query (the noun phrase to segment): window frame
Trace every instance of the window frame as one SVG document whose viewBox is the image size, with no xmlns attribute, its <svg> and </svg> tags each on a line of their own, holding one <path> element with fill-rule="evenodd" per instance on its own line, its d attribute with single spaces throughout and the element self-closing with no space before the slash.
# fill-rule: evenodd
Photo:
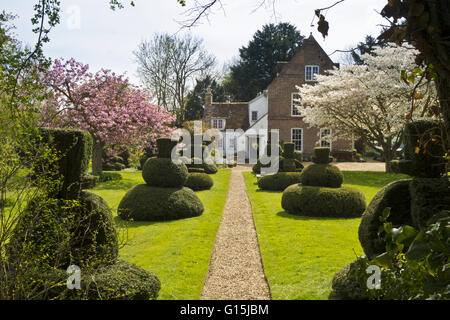
<svg viewBox="0 0 450 320">
<path fill-rule="evenodd" d="M 302 115 L 300 114 L 294 114 L 294 95 L 296 94 L 300 96 L 300 101 L 301 99 L 301 97 L 299 93 L 297 92 L 292 92 L 291 95 L 291 117 L 302 117 Z M 301 103 L 300 104 L 301 106 Z"/>
<path fill-rule="evenodd" d="M 251 113 L 251 121 L 254 122 L 258 120 L 258 111 L 256 110 L 252 110 Z M 253 115 L 255 114 L 256 115 L 256 119 L 253 119 Z"/>
<path fill-rule="evenodd" d="M 294 146 L 295 151 L 298 151 L 303 152 L 304 137 L 304 133 L 303 128 L 291 128 L 291 135 L 290 139 L 294 144 Z M 294 130 L 300 130 L 301 134 L 300 144 L 301 150 L 297 150 L 295 147 L 296 146 L 293 137 Z"/>
<path fill-rule="evenodd" d="M 332 142 L 331 138 L 333 134 L 332 128 L 320 128 L 320 141 L 319 139 L 320 145 L 321 147 L 329 147 L 331 152 L 332 148 Z M 325 130 L 329 130 L 330 132 L 329 137 L 330 135 L 330 141 L 323 141 L 322 138 L 322 132 Z M 329 143 L 329 146 L 323 146 L 322 143 L 322 142 L 326 142 Z"/>
<path fill-rule="evenodd" d="M 223 118 L 212 118 L 211 121 L 211 126 L 213 129 L 224 130 L 226 125 L 226 120 Z M 223 122 L 221 127 L 215 127 L 214 124 L 215 120 L 218 125 L 219 121 Z"/>
<path fill-rule="evenodd" d="M 317 82 L 316 78 L 315 80 L 314 78 L 314 74 L 318 74 L 320 73 L 320 69 L 319 65 L 306 65 L 305 68 L 305 81 L 308 82 Z M 311 79 L 308 79 L 308 68 L 311 68 Z M 314 67 L 317 67 L 317 73 L 314 73 Z"/>
</svg>

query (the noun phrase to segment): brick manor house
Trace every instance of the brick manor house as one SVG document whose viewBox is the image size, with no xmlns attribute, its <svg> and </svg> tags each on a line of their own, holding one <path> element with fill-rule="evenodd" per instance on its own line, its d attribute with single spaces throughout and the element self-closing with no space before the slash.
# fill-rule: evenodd
<svg viewBox="0 0 450 320">
<path fill-rule="evenodd" d="M 279 62 L 277 66 L 278 74 L 266 89 L 249 102 L 219 103 L 214 101 L 210 90 L 206 95 L 203 122 L 209 126 L 223 131 L 223 140 L 219 147 L 223 148 L 225 154 L 227 149 L 236 150 L 238 144 L 245 144 L 245 151 L 251 142 L 256 140 L 251 139 L 255 132 L 263 131 L 266 135 L 264 139 L 266 141 L 268 132 L 273 129 L 278 129 L 280 138 L 286 142 L 294 142 L 296 150 L 301 151 L 306 156 L 310 156 L 313 152 L 313 148 L 317 146 L 328 146 L 333 150 L 351 149 L 353 145 L 352 141 L 345 139 L 338 139 L 331 141 L 323 137 L 333 136 L 333 128 L 319 128 L 309 126 L 302 118 L 295 106 L 299 97 L 297 86 L 316 82 L 314 74 L 324 74 L 327 70 L 340 66 L 334 63 L 312 36 L 304 40 L 302 45 L 292 59 L 288 62 Z M 239 132 L 226 133 L 226 129 L 243 129 Z"/>
</svg>

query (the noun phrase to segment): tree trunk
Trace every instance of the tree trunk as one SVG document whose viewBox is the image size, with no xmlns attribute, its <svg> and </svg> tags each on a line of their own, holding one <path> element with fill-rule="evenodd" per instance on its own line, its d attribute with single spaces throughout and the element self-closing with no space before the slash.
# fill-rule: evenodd
<svg viewBox="0 0 450 320">
<path fill-rule="evenodd" d="M 388 173 L 392 173 L 392 170 L 390 162 L 393 160 L 393 154 L 394 152 L 391 147 L 391 141 L 389 138 L 386 144 L 387 145 L 383 145 L 383 154 L 385 161 L 385 172 Z"/>
<path fill-rule="evenodd" d="M 442 111 L 444 120 L 444 135 L 443 139 L 445 144 L 445 148 L 448 150 L 450 147 L 450 79 L 446 73 L 442 72 L 438 77 L 438 92 L 440 103 L 440 107 Z"/>
<path fill-rule="evenodd" d="M 98 142 L 94 142 L 93 146 L 92 159 L 92 171 L 93 175 L 101 175 L 102 173 L 102 162 L 103 148 L 103 144 Z"/>
</svg>

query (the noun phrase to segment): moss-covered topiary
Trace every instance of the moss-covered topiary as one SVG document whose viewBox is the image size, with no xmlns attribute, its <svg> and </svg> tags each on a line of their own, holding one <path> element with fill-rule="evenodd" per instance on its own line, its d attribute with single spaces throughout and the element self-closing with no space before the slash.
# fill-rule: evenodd
<svg viewBox="0 0 450 320">
<path fill-rule="evenodd" d="M 320 186 L 334 188 L 338 188 L 342 185 L 343 181 L 343 176 L 340 170 L 336 166 L 328 164 L 318 164 L 314 163 L 306 167 L 302 172 L 302 178 L 301 182 L 303 185 L 314 186 Z"/>
<path fill-rule="evenodd" d="M 297 215 L 319 217 L 360 217 L 365 210 L 366 204 L 364 195 L 357 189 L 347 187 L 333 188 L 306 186 L 296 184 L 288 187 L 284 190 L 282 198 L 282 208 L 289 213 Z"/>
<path fill-rule="evenodd" d="M 298 151 L 294 151 L 294 159 L 300 162 L 300 163 L 303 162 L 303 156 L 302 152 Z"/>
<path fill-rule="evenodd" d="M 100 177 L 98 176 L 87 174 L 86 174 L 82 176 L 81 181 L 81 188 L 84 189 L 91 189 L 95 187 L 100 180 Z"/>
<path fill-rule="evenodd" d="M 287 187 L 293 184 L 299 183 L 301 178 L 301 173 L 295 172 L 278 172 L 278 173 L 261 177 L 258 181 L 258 185 L 260 189 L 264 190 L 283 191 Z"/>
<path fill-rule="evenodd" d="M 143 167 L 142 174 L 143 178 L 148 185 L 152 186 L 174 188 L 183 186 L 185 183 L 187 178 L 188 172 L 186 165 L 184 163 L 176 164 L 169 158 L 158 158 L 154 157 L 147 160 Z"/>
<path fill-rule="evenodd" d="M 14 230 L 8 246 L 8 256 L 11 263 L 19 263 L 24 264 L 24 260 L 33 261 L 59 268 L 64 268 L 71 264 L 75 264 L 79 266 L 89 266 L 102 265 L 114 263 L 118 255 L 118 241 L 111 211 L 105 201 L 97 195 L 83 191 L 77 202 L 58 199 L 36 199 L 32 200 L 18 222 Z"/>
<path fill-rule="evenodd" d="M 160 221 L 177 219 L 200 216 L 203 212 L 204 208 L 202 203 L 193 190 L 185 187 L 181 188 L 168 188 L 154 187 L 144 184 L 140 184 L 135 186 L 127 192 L 120 202 L 118 209 L 118 216 L 125 220 L 132 219 L 138 221 Z"/>
<path fill-rule="evenodd" d="M 369 298 L 367 294 L 367 287 L 362 286 L 360 281 L 358 281 L 357 276 L 358 269 L 357 260 L 355 260 L 337 272 L 334 276 L 332 282 L 332 291 L 329 296 L 329 300 L 366 300 Z"/>
<path fill-rule="evenodd" d="M 59 158 L 57 165 L 57 170 L 63 178 L 62 183 L 58 191 L 54 196 L 58 198 L 69 199 L 76 199 L 79 195 L 81 191 L 81 177 L 87 173 L 92 152 L 92 137 L 87 131 L 70 129 L 39 128 L 39 135 L 42 139 L 37 143 L 42 143 L 50 146 L 56 151 Z M 35 169 L 38 169 L 40 166 L 36 164 Z"/>
<path fill-rule="evenodd" d="M 412 225 L 411 214 L 411 199 L 409 191 L 409 185 L 411 180 L 406 179 L 393 182 L 382 188 L 374 197 L 362 216 L 361 223 L 358 230 L 359 238 L 361 244 L 367 257 L 372 259 L 385 251 L 385 241 L 377 236 L 377 234 L 382 223 L 379 219 L 385 208 L 390 207 L 391 209 L 390 214 L 387 220 L 392 223 L 393 227 L 398 227 L 405 224 Z"/>
<path fill-rule="evenodd" d="M 283 157 L 280 160 L 280 166 L 279 171 L 282 172 L 295 172 L 297 167 L 296 168 L 296 164 L 295 159 L 287 159 Z"/>
<path fill-rule="evenodd" d="M 189 173 L 188 176 L 185 186 L 192 189 L 196 191 L 201 190 L 205 190 L 210 189 L 213 185 L 213 180 L 208 174 L 204 173 Z"/>
</svg>

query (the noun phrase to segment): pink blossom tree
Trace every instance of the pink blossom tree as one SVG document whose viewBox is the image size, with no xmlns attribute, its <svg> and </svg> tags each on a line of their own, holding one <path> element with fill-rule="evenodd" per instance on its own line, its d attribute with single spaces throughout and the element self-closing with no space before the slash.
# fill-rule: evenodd
<svg viewBox="0 0 450 320">
<path fill-rule="evenodd" d="M 53 127 L 65 127 L 83 129 L 91 133 L 94 141 L 92 163 L 93 174 L 100 174 L 102 170 L 102 158 L 103 150 L 109 146 L 152 146 L 158 137 L 168 135 L 172 129 L 168 126 L 176 120 L 165 108 L 150 103 L 151 97 L 147 91 L 139 87 L 132 85 L 124 75 L 117 75 L 109 70 L 103 69 L 94 74 L 88 71 L 89 67 L 73 59 L 67 60 L 59 59 L 55 60 L 52 67 L 44 76 L 44 80 L 52 94 L 50 99 L 43 105 L 41 125 Z"/>
</svg>

